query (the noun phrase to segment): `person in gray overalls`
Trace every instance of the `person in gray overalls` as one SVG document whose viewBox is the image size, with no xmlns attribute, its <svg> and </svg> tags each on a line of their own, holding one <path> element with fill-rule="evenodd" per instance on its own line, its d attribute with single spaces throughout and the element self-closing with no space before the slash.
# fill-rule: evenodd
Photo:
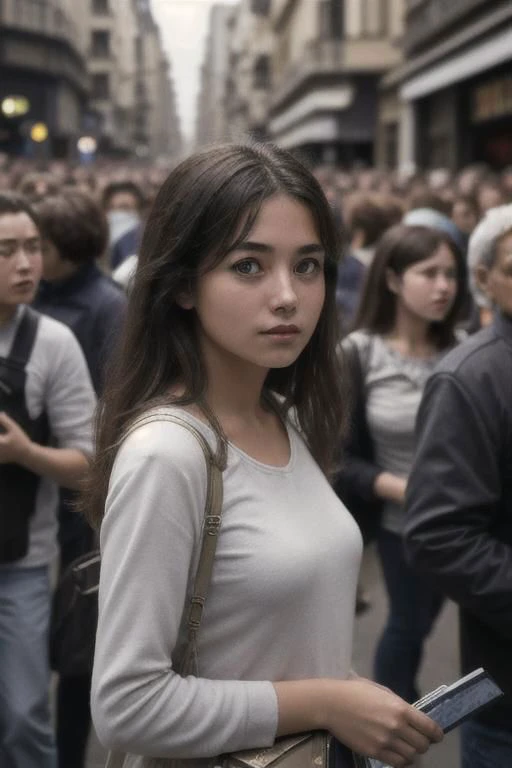
<svg viewBox="0 0 512 768">
<path fill-rule="evenodd" d="M 0 193 L 0 765 L 4 768 L 56 768 L 57 761 L 49 704 L 49 678 L 48 631 L 50 611 L 50 590 L 49 567 L 56 555 L 58 486 L 79 488 L 92 449 L 91 426 L 95 397 L 83 354 L 72 332 L 59 322 L 43 316 L 26 306 L 33 299 L 42 271 L 41 239 L 35 216 L 23 198 Z"/>
</svg>

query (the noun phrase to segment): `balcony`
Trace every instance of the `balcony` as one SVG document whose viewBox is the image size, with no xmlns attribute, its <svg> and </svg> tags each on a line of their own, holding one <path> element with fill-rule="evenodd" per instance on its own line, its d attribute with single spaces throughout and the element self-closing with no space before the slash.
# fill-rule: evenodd
<svg viewBox="0 0 512 768">
<path fill-rule="evenodd" d="M 4 0 L 0 5 L 0 24 L 4 27 L 54 38 L 60 38 L 72 46 L 76 51 L 80 51 L 81 38 L 77 27 L 55 2 L 40 0 Z"/>
<path fill-rule="evenodd" d="M 303 85 L 305 81 L 315 76 L 334 75 L 342 72 L 344 65 L 344 42 L 336 40 L 314 40 L 306 45 L 300 60 L 292 63 L 287 67 L 279 78 L 273 100 L 274 105 L 279 104 L 284 101 Z"/>
<path fill-rule="evenodd" d="M 468 16 L 473 12 L 480 9 L 488 9 L 491 4 L 489 0 L 408 0 L 406 10 L 406 26 L 405 47 L 408 53 L 418 48 L 422 48 L 434 38 L 458 24 L 463 18 Z"/>
</svg>

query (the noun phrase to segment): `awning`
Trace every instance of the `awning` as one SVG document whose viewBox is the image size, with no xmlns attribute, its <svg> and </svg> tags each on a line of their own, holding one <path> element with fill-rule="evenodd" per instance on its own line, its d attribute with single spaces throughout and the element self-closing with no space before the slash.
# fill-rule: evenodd
<svg viewBox="0 0 512 768">
<path fill-rule="evenodd" d="M 457 55 L 453 56 L 439 64 L 431 67 L 404 83 L 400 91 L 401 100 L 408 101 L 415 100 L 469 78 L 507 61 L 512 61 L 512 27 L 505 30 Z"/>
</svg>

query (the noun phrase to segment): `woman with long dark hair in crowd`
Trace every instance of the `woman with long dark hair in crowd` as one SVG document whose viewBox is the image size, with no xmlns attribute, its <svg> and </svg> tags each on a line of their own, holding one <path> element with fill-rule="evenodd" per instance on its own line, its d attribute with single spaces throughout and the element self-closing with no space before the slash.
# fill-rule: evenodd
<svg viewBox="0 0 512 768">
<path fill-rule="evenodd" d="M 413 460 L 415 419 L 425 383 L 439 357 L 457 343 L 456 324 L 466 298 L 466 271 L 463 256 L 453 241 L 444 232 L 419 226 L 397 225 L 383 236 L 369 270 L 353 332 L 344 341 L 345 356 L 355 383 L 348 436 L 341 474 L 337 483 L 338 492 L 356 516 L 362 515 L 371 534 L 375 535 L 389 599 L 388 620 L 377 647 L 374 670 L 375 679 L 411 703 L 419 698 L 416 682 L 424 642 L 439 612 L 442 601 L 407 565 L 403 553 L 401 536 L 405 513 L 403 505 L 408 474 Z M 368 519 L 371 514 L 381 517 L 372 520 Z"/>
<path fill-rule="evenodd" d="M 429 718 L 375 683 L 350 676 L 354 606 L 362 539 L 348 511 L 339 503 L 327 479 L 338 449 L 343 418 L 342 378 L 336 353 L 337 331 L 335 293 L 338 243 L 327 201 L 313 176 L 288 153 L 270 146 L 227 146 L 193 155 L 174 170 L 161 188 L 148 219 L 130 300 L 123 349 L 112 370 L 100 412 L 97 456 L 90 478 L 89 517 L 101 527 L 102 565 L 99 598 L 99 617 L 92 694 L 93 718 L 101 741 L 110 748 L 131 754 L 126 766 L 153 765 L 152 758 L 184 758 L 200 762 L 237 749 L 270 747 L 277 736 L 322 728 L 356 751 L 376 756 L 393 766 L 404 766 L 443 734 Z M 183 676 L 177 669 L 187 636 L 183 619 L 197 567 L 206 499 L 207 469 L 200 445 L 184 426 L 166 420 L 166 413 L 182 419 L 206 439 L 223 471 L 222 520 L 209 593 L 198 638 L 196 676 Z M 150 416 L 143 425 L 135 423 L 142 413 Z"/>
</svg>

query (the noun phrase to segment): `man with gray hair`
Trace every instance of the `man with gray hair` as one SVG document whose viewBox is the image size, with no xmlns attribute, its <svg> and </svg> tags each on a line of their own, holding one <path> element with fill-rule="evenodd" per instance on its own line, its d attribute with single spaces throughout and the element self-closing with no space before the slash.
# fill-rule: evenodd
<svg viewBox="0 0 512 768">
<path fill-rule="evenodd" d="M 405 545 L 409 560 L 460 607 L 460 641 L 463 673 L 484 666 L 506 694 L 497 704 L 465 723 L 462 729 L 462 768 L 501 768 L 512 763 L 512 400 L 510 392 L 512 377 L 512 205 L 490 210 L 471 236 L 470 252 L 474 257 L 474 283 L 486 296 L 495 313 L 492 324 L 480 331 L 444 357 L 427 383 L 417 421 L 417 451 L 407 487 Z"/>
<path fill-rule="evenodd" d="M 487 294 L 485 288 L 482 284 L 482 278 L 485 279 L 488 270 L 492 267 L 496 255 L 494 246 L 497 239 L 509 231 L 512 218 L 512 205 L 505 205 L 489 210 L 478 226 L 474 230 L 469 243 L 467 258 L 470 286 L 472 295 L 479 312 L 479 327 L 485 327 L 491 323 L 493 318 L 493 303 Z"/>
</svg>

